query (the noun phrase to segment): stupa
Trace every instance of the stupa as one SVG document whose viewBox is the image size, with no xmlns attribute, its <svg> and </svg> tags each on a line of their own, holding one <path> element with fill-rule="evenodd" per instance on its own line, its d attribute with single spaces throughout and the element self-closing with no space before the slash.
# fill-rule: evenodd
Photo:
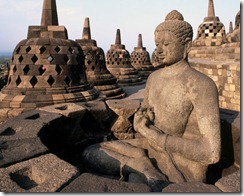
<svg viewBox="0 0 244 196">
<path fill-rule="evenodd" d="M 130 58 L 132 66 L 136 69 L 138 70 L 139 76 L 143 78 L 143 79 L 147 79 L 150 74 L 154 71 L 156 70 L 151 63 L 149 54 L 146 49 L 146 47 L 143 47 L 142 35 L 140 33 L 138 36 L 138 43 L 137 47 L 135 47 L 133 52 L 131 54 L 131 58 Z"/>
<path fill-rule="evenodd" d="M 95 40 L 91 39 L 91 34 L 90 23 L 89 18 L 85 18 L 83 30 L 82 39 L 76 39 L 76 41 L 81 47 L 83 51 L 85 58 L 86 73 L 88 82 L 92 83 L 96 89 L 100 91 L 104 94 L 106 95 L 107 99 L 117 99 L 125 97 L 125 93 L 122 88 L 118 85 L 117 80 L 117 78 L 115 77 L 110 73 L 106 67 L 105 56 L 103 49 L 99 47 L 97 47 L 97 43 Z"/>
<path fill-rule="evenodd" d="M 99 96 L 99 92 L 87 82 L 85 71 L 84 61 L 81 47 L 75 41 L 69 40 L 66 28 L 63 26 L 59 26 L 56 4 L 56 0 L 44 0 L 42 15 L 41 26 L 29 26 L 28 35 L 27 39 L 22 40 L 16 47 L 12 56 L 10 71 L 7 84 L 2 90 L 0 96 L 0 107 L 23 108 L 35 108 L 58 103 L 73 102 L 80 102 L 94 100 Z"/>
<path fill-rule="evenodd" d="M 226 36 L 227 41 L 230 42 L 240 42 L 241 37 L 240 34 L 240 20 L 241 16 L 240 15 L 240 11 L 236 14 L 235 21 L 235 26 L 234 31 L 232 26 L 231 28 L 232 24 L 230 27 L 229 33 Z M 231 30 L 232 27 L 232 32 Z"/>
<path fill-rule="evenodd" d="M 226 36 L 225 27 L 222 22 L 221 23 L 219 17 L 215 16 L 214 4 L 213 0 L 209 0 L 208 11 L 208 16 L 204 18 L 204 21 L 198 28 L 197 38 L 194 40 L 193 45 L 196 46 L 217 46 L 221 45 L 226 42 Z"/>
<path fill-rule="evenodd" d="M 117 29 L 115 44 L 112 44 L 110 50 L 107 51 L 106 56 L 106 65 L 108 70 L 117 78 L 120 85 L 123 86 L 128 86 L 139 85 L 145 83 L 142 79 L 138 74 L 138 71 L 131 65 L 130 58 L 130 53 L 125 49 L 125 45 L 121 45 L 121 40 L 120 29 Z"/>
</svg>

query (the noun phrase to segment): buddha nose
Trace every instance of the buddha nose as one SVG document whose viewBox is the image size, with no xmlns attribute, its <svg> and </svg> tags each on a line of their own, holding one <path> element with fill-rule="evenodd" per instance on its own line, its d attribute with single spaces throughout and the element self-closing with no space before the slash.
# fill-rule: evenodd
<svg viewBox="0 0 244 196">
<path fill-rule="evenodd" d="M 160 45 L 160 43 L 156 48 L 156 53 L 158 54 L 163 53 L 163 49 Z"/>
</svg>

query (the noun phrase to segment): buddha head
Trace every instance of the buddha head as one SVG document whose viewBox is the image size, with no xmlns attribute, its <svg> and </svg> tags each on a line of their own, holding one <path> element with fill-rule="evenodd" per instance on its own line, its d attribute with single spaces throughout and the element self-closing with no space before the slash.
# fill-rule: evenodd
<svg viewBox="0 0 244 196">
<path fill-rule="evenodd" d="M 164 66 L 169 66 L 174 64 L 182 60 L 187 60 L 188 54 L 190 51 L 193 36 L 193 32 L 192 27 L 189 23 L 185 22 L 183 17 L 182 14 L 175 10 L 174 10 L 168 14 L 164 22 L 158 25 L 155 31 L 155 40 L 157 57 L 158 57 L 160 63 L 158 63 Z"/>
</svg>

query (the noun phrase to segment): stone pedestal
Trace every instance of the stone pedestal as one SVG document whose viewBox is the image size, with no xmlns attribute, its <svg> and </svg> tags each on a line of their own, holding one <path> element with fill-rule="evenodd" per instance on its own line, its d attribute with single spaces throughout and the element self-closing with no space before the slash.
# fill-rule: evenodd
<svg viewBox="0 0 244 196">
<path fill-rule="evenodd" d="M 133 116 L 139 108 L 140 106 L 140 101 L 136 100 L 109 100 L 105 102 L 111 110 L 118 116 L 116 117 L 115 117 L 113 122 L 111 124 L 111 131 L 113 132 L 114 136 L 118 138 L 119 139 L 131 139 L 135 137 L 135 132 L 133 128 Z"/>
</svg>

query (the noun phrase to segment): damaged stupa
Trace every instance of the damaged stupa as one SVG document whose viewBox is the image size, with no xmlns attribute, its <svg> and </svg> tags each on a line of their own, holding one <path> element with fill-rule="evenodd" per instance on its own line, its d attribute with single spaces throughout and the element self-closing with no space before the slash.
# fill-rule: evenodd
<svg viewBox="0 0 244 196">
<path fill-rule="evenodd" d="M 21 41 L 16 47 L 12 56 L 10 71 L 7 84 L 2 90 L 0 96 L 0 108 L 35 108 L 58 103 L 71 102 L 78 102 L 94 100 L 99 96 L 99 92 L 88 83 L 86 78 L 84 62 L 84 58 L 81 47 L 75 41 L 69 40 L 66 28 L 63 26 L 59 26 L 56 4 L 56 0 L 44 0 L 42 15 L 41 26 L 29 26 L 28 35 L 27 39 Z"/>
<path fill-rule="evenodd" d="M 106 65 L 108 70 L 117 78 L 120 85 L 123 86 L 130 86 L 139 85 L 145 83 L 142 79 L 138 74 L 138 72 L 131 64 L 130 57 L 130 53 L 125 49 L 125 45 L 121 45 L 121 40 L 120 29 L 117 29 L 115 44 L 112 44 L 110 50 L 107 51 L 106 58 Z"/>
<path fill-rule="evenodd" d="M 220 21 L 219 17 L 215 16 L 215 13 L 214 4 L 213 0 L 209 0 L 208 9 L 208 16 L 204 18 L 204 22 L 198 27 L 197 38 L 194 40 L 193 45 L 196 46 L 217 46 L 221 45 L 226 42 L 226 36 L 225 27 L 221 21 Z"/>
<path fill-rule="evenodd" d="M 143 79 L 147 79 L 150 74 L 157 69 L 151 64 L 151 63 L 149 54 L 146 49 L 146 47 L 143 47 L 142 35 L 140 33 L 138 36 L 138 43 L 137 47 L 135 47 L 133 52 L 131 54 L 131 63 L 134 68 L 138 70 L 139 76 L 143 78 Z"/>
<path fill-rule="evenodd" d="M 76 39 L 76 41 L 81 47 L 83 51 L 85 57 L 85 61 L 86 73 L 88 82 L 89 82 L 94 85 L 95 88 L 101 92 L 106 95 L 107 99 L 116 99 L 123 98 L 125 97 L 125 93 L 122 88 L 118 85 L 117 80 L 117 78 L 112 75 L 108 70 L 106 67 L 105 56 L 103 49 L 97 46 L 97 42 L 95 40 L 91 39 L 91 35 L 90 22 L 88 17 L 86 18 L 85 18 L 83 30 L 82 39 Z"/>
</svg>

